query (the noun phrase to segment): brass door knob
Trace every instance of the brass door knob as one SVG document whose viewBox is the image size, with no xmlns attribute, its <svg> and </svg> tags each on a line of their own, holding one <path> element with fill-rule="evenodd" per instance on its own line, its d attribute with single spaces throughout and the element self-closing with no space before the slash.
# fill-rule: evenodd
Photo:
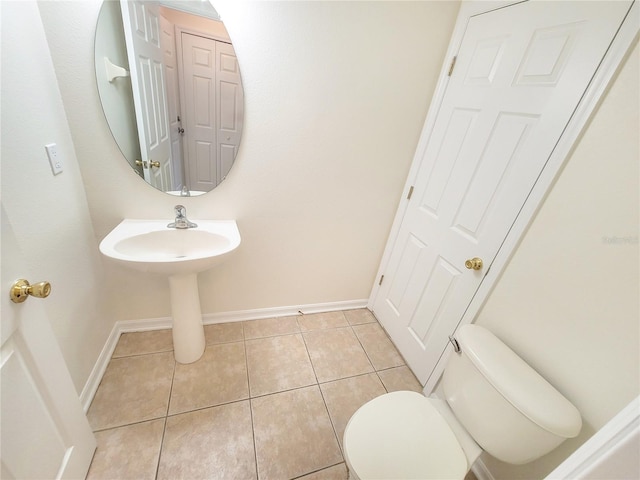
<svg viewBox="0 0 640 480">
<path fill-rule="evenodd" d="M 13 284 L 10 291 L 10 298 L 15 303 L 21 303 L 25 301 L 28 296 L 34 296 L 40 298 L 45 298 L 51 293 L 51 287 L 50 283 L 45 281 L 32 285 L 31 286 L 27 280 L 20 279 Z"/>
<path fill-rule="evenodd" d="M 146 169 L 147 168 L 155 167 L 158 168 L 160 167 L 160 162 L 158 161 L 148 161 L 150 162 L 140 160 L 136 160 L 135 163 L 137 166 L 141 166 Z"/>
<path fill-rule="evenodd" d="M 474 258 L 466 260 L 465 262 L 465 266 L 467 269 L 478 270 L 482 269 L 483 265 L 483 262 L 481 258 L 475 257 Z"/>
</svg>

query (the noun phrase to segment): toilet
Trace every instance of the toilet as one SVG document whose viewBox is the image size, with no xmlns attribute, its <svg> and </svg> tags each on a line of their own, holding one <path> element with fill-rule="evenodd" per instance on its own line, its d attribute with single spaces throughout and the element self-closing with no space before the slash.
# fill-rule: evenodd
<svg viewBox="0 0 640 480">
<path fill-rule="evenodd" d="M 524 464 L 543 456 L 568 438 L 576 437 L 583 425 L 578 410 L 561 394 L 490 331 L 477 325 L 465 325 L 455 334 L 461 351 L 451 355 L 441 381 L 444 399 L 428 398 L 416 392 L 402 391 L 385 394 L 368 402 L 355 412 L 346 427 L 343 442 L 345 460 L 351 480 L 432 479 L 463 479 L 482 450 L 507 463 Z"/>
</svg>

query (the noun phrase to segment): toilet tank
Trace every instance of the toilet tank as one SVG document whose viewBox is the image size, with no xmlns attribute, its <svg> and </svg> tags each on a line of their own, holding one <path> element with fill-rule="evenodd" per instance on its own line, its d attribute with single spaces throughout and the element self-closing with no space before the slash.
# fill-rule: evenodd
<svg viewBox="0 0 640 480">
<path fill-rule="evenodd" d="M 455 334 L 462 352 L 452 354 L 443 375 L 443 386 L 445 398 L 459 421 L 483 449 L 494 457 L 511 464 L 524 464 L 536 459 L 551 451 L 566 439 L 574 437 L 579 433 L 582 423 L 578 410 L 561 394 L 531 367 L 487 329 L 476 325 L 465 325 Z"/>
</svg>

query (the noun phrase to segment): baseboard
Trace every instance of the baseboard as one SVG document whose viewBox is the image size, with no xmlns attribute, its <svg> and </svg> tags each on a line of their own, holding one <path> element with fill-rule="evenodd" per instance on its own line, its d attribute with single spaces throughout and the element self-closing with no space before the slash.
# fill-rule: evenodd
<svg viewBox="0 0 640 480">
<path fill-rule="evenodd" d="M 99 355 L 80 395 L 80 400 L 86 414 L 95 395 L 108 364 L 114 351 L 121 332 L 117 329 L 119 321 L 115 323 Z"/>
<path fill-rule="evenodd" d="M 224 323 L 278 317 L 317 313 L 365 308 L 369 299 L 360 299 L 362 300 L 343 301 L 280 307 L 273 307 L 269 308 L 207 314 L 203 314 L 203 324 L 209 324 Z"/>
<path fill-rule="evenodd" d="M 166 317 L 145 319 L 116 321 L 80 395 L 80 400 L 85 412 L 87 412 L 110 360 L 116 347 L 119 338 L 122 333 L 146 331 L 171 328 L 171 317 Z M 367 306 L 368 299 L 343 301 L 280 307 L 216 313 L 212 314 L 203 314 L 203 324 L 207 325 L 212 324 L 234 322 L 295 315 L 364 308 Z"/>
</svg>

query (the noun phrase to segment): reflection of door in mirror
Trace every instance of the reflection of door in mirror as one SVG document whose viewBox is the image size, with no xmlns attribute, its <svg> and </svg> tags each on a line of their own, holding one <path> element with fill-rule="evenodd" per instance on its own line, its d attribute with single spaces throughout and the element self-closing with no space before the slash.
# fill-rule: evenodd
<svg viewBox="0 0 640 480">
<path fill-rule="evenodd" d="M 243 120 L 243 93 L 238 63 L 227 32 L 215 11 L 196 2 L 122 0 L 104 3 L 117 6 L 119 20 L 103 4 L 96 32 L 96 73 L 104 111 L 115 139 L 131 165 L 152 185 L 165 192 L 199 194 L 215 188 L 226 176 L 232 166 L 239 147 Z M 118 63 L 131 69 L 131 81 L 101 81 L 103 73 L 102 59 L 113 56 Z M 129 115 L 119 112 L 127 103 L 124 92 L 134 105 Z"/>
<path fill-rule="evenodd" d="M 159 7 L 153 4 L 136 1 L 121 2 L 124 30 L 132 82 L 133 94 L 142 158 L 142 164 L 145 180 L 155 187 L 165 191 L 169 190 L 173 187 L 171 167 L 171 142 L 169 134 L 169 121 L 166 96 L 165 74 L 163 66 L 163 53 L 160 43 L 160 20 Z"/>
<path fill-rule="evenodd" d="M 173 24 L 162 15 L 160 19 L 161 31 L 161 45 L 163 52 L 163 58 L 166 80 L 166 89 L 169 118 L 169 127 L 171 147 L 171 174 L 172 182 L 170 190 L 179 190 L 185 185 L 184 178 L 182 134 L 181 134 L 182 126 L 180 120 L 180 104 L 178 62 L 176 52 L 176 45 Z"/>
<path fill-rule="evenodd" d="M 226 176 L 231 167 L 240 142 L 240 134 L 239 127 L 242 121 L 243 111 L 242 91 L 239 70 L 233 47 L 228 43 L 212 38 L 181 31 L 182 58 L 181 87 L 186 122 L 185 153 L 185 176 L 190 190 L 209 191 L 220 183 Z"/>
</svg>

